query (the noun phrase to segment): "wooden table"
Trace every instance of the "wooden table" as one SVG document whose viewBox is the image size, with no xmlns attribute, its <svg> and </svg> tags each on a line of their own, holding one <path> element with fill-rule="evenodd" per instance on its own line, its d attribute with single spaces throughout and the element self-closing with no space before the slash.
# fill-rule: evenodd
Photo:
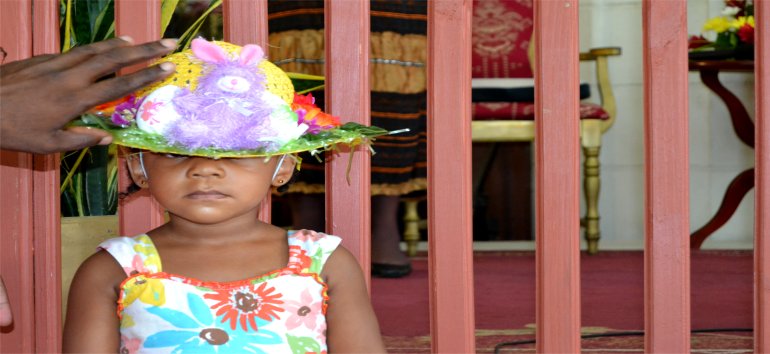
<svg viewBox="0 0 770 354">
<path fill-rule="evenodd" d="M 750 60 L 690 60 L 689 65 L 689 71 L 699 71 L 702 82 L 726 104 L 734 130 L 739 140 L 748 146 L 754 149 L 754 124 L 742 102 L 730 91 L 722 85 L 718 76 L 720 72 L 737 72 L 754 73 L 754 62 Z M 732 180 L 727 189 L 718 210 L 708 222 L 691 235 L 691 249 L 699 249 L 706 238 L 721 227 L 730 219 L 745 196 L 754 186 L 754 168 L 752 167 L 740 173 Z"/>
</svg>

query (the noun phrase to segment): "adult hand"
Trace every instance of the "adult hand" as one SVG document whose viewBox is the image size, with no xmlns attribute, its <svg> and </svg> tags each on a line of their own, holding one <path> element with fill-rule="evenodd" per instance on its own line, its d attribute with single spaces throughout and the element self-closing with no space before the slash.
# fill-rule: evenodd
<svg viewBox="0 0 770 354">
<path fill-rule="evenodd" d="M 148 67 L 130 74 L 100 81 L 96 81 L 124 67 L 167 54 L 176 47 L 176 41 L 171 38 L 139 45 L 132 45 L 132 40 L 126 36 L 75 48 L 64 54 L 38 56 L 0 66 L 0 148 L 37 153 L 51 153 L 78 149 L 98 144 L 105 145 L 112 141 L 112 137 L 103 130 L 82 127 L 64 128 L 70 121 L 94 106 L 123 97 L 140 88 L 167 76 L 174 71 L 174 65 L 169 63 Z"/>
</svg>

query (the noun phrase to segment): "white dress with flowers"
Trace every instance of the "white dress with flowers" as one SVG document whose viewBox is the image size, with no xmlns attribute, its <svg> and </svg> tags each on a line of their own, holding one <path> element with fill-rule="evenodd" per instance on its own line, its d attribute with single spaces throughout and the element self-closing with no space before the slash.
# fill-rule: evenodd
<svg viewBox="0 0 770 354">
<path fill-rule="evenodd" d="M 340 238 L 306 230 L 289 232 L 289 261 L 286 267 L 254 278 L 231 282 L 207 282 L 164 272 L 155 246 L 147 235 L 113 238 L 102 243 L 100 247 L 110 253 L 124 269 L 128 277 L 122 282 L 117 311 L 120 318 L 121 353 L 327 353 L 325 334 L 326 327 L 327 287 L 320 276 L 324 263 L 340 243 Z"/>
</svg>

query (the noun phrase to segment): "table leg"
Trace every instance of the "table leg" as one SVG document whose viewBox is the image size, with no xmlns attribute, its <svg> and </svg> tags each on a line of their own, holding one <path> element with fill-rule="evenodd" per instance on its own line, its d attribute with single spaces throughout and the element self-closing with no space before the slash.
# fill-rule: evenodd
<svg viewBox="0 0 770 354">
<path fill-rule="evenodd" d="M 691 234 L 691 249 L 699 249 L 706 238 L 726 223 L 734 213 L 744 197 L 754 186 L 754 168 L 750 168 L 737 175 L 731 182 L 726 191 L 721 204 L 718 210 L 712 218 L 703 226 L 695 232 Z"/>
<path fill-rule="evenodd" d="M 700 73 L 702 82 L 713 92 L 720 97 L 727 107 L 730 114 L 731 121 L 736 134 L 741 141 L 752 148 L 754 147 L 754 124 L 742 102 L 731 92 L 720 83 L 718 75 L 719 71 L 705 70 Z"/>
</svg>

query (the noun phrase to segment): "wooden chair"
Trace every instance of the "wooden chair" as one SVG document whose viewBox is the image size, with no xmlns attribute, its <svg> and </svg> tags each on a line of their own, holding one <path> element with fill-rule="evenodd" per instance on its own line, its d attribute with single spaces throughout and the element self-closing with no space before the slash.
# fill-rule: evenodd
<svg viewBox="0 0 770 354">
<path fill-rule="evenodd" d="M 534 81 L 531 60 L 534 56 L 533 33 L 533 11 L 531 2 L 518 0 L 475 0 L 474 5 L 472 42 L 473 46 L 473 105 L 472 137 L 474 142 L 502 142 L 533 141 L 535 137 L 535 126 Z M 598 252 L 598 241 L 600 237 L 598 202 L 600 187 L 600 167 L 599 158 L 602 136 L 615 122 L 616 107 L 608 72 L 608 57 L 620 55 L 621 49 L 614 48 L 596 48 L 580 54 L 580 62 L 594 62 L 601 104 L 580 101 L 580 142 L 584 158 L 583 184 L 586 203 L 586 214 L 581 220 L 588 246 L 588 252 L 592 254 Z M 580 84 L 580 100 L 590 97 L 590 85 Z"/>
</svg>

